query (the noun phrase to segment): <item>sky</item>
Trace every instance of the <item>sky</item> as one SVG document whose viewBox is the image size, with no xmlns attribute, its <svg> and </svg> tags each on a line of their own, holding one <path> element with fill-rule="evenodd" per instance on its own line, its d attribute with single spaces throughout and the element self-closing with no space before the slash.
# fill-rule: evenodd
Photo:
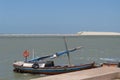
<svg viewBox="0 0 120 80">
<path fill-rule="evenodd" d="M 120 0 L 0 0 L 0 33 L 4 33 L 9 34 L 7 33 L 21 34 L 25 34 L 23 33 L 30 34 L 73 34 L 82 31 L 90 31 L 109 32 L 120 32 Z"/>
</svg>

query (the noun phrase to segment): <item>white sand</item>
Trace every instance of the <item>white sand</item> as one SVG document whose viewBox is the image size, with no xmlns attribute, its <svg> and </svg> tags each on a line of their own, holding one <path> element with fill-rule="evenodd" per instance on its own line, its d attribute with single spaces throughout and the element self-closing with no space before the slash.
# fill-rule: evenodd
<svg viewBox="0 0 120 80">
<path fill-rule="evenodd" d="M 116 32 L 79 32 L 76 34 L 81 35 L 120 35 L 120 33 Z"/>
</svg>

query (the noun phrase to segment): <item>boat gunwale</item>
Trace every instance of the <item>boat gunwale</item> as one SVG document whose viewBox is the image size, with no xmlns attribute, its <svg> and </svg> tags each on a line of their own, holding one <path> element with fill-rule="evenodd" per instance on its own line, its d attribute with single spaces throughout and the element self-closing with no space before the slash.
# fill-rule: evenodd
<svg viewBox="0 0 120 80">
<path fill-rule="evenodd" d="M 78 65 L 74 65 L 68 66 L 70 65 L 61 66 L 57 65 L 59 66 L 47 67 L 41 67 L 37 69 L 56 69 L 69 68 L 75 68 L 88 65 L 93 65 L 93 67 L 95 63 L 93 61 L 92 63 L 82 64 Z M 32 68 L 32 67 L 28 67 L 21 65 L 21 66 L 14 64 L 13 63 L 14 68 L 18 67 L 23 68 Z M 33 68 L 33 69 L 34 69 L 35 68 Z"/>
</svg>

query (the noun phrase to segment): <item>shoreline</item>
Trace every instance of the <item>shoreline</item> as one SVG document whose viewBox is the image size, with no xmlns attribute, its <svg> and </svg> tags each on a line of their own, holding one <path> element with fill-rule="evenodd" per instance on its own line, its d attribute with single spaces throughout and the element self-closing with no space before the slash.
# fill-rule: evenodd
<svg viewBox="0 0 120 80">
<path fill-rule="evenodd" d="M 76 34 L 85 35 L 89 35 L 87 36 L 92 35 L 100 36 L 98 35 L 103 36 L 108 36 L 106 35 L 111 36 L 115 36 L 113 35 L 118 36 L 120 36 L 120 33 L 116 32 L 87 32 L 83 31 L 85 32 L 79 32 Z"/>
<path fill-rule="evenodd" d="M 60 37 L 65 36 L 120 36 L 120 33 L 116 32 L 79 32 L 75 34 L 0 34 L 0 37 L 46 37 L 44 36 L 48 37 L 52 36 L 50 37 L 54 36 L 52 37 L 56 36 Z"/>
</svg>

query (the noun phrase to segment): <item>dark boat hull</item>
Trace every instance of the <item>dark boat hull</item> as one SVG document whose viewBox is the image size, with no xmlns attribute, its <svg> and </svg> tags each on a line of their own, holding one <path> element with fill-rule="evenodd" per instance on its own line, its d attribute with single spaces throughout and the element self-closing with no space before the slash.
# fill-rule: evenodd
<svg viewBox="0 0 120 80">
<path fill-rule="evenodd" d="M 71 67 L 67 66 L 61 67 L 60 66 L 50 67 L 41 68 L 35 69 L 33 68 L 20 66 L 14 65 L 14 69 L 15 67 L 14 71 L 23 73 L 27 73 L 40 74 L 44 74 L 51 75 L 64 73 L 76 71 L 87 69 L 94 68 L 94 63 L 89 63 L 91 64 L 87 64 L 76 66 L 69 66 Z"/>
</svg>

